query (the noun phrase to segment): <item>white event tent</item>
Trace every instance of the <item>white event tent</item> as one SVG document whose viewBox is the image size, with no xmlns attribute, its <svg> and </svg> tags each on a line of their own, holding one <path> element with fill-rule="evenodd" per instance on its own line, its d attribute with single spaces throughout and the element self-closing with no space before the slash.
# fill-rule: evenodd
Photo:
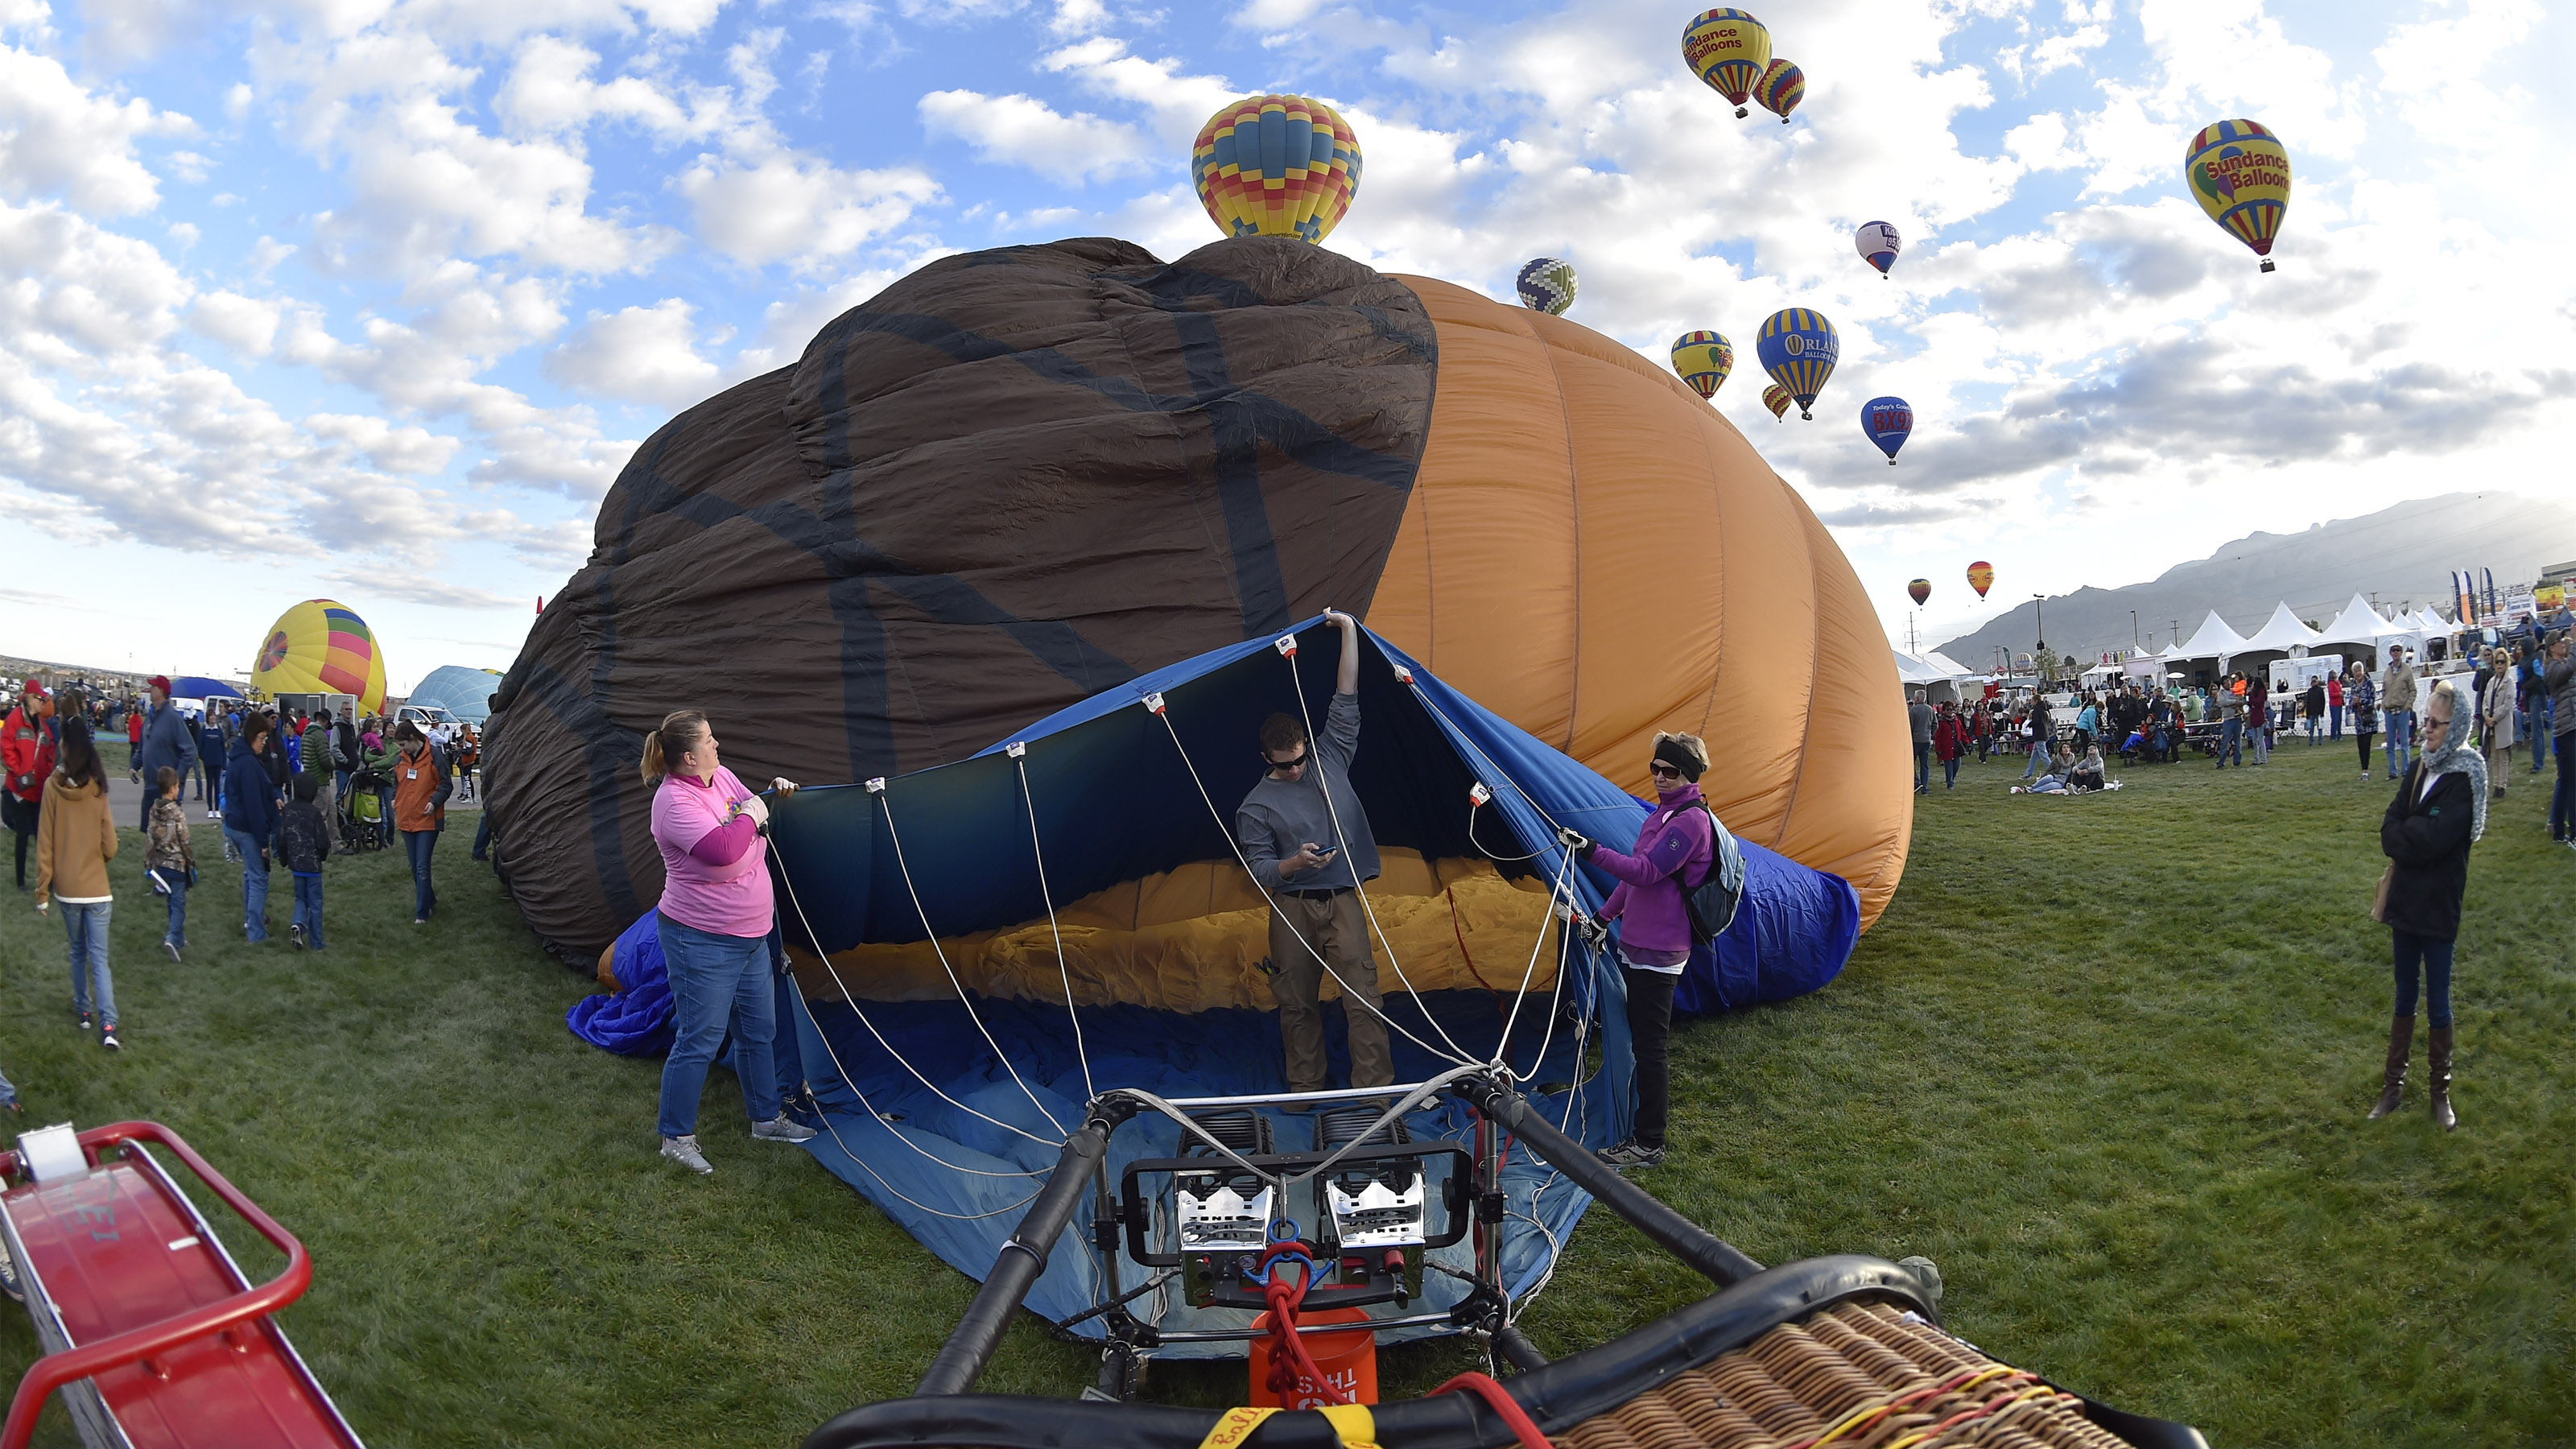
<svg viewBox="0 0 2576 1449">
<path fill-rule="evenodd" d="M 2235 632 L 2213 609 L 2191 639 L 2168 653 L 2168 660 L 2225 659 L 2247 648 L 2247 641 Z"/>
</svg>

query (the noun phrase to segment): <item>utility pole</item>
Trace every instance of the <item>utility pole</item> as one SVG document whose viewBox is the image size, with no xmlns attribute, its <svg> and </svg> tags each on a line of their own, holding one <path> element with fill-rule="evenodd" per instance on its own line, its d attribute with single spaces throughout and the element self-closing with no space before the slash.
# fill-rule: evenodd
<svg viewBox="0 0 2576 1449">
<path fill-rule="evenodd" d="M 2136 610 L 2131 610 L 2133 622 L 2133 649 L 2138 647 L 2138 616 Z"/>
</svg>

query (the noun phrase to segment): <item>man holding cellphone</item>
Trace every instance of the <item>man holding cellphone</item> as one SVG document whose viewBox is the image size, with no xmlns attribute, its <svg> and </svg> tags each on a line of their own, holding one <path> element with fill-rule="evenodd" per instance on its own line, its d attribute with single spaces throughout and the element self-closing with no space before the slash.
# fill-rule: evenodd
<svg viewBox="0 0 2576 1449">
<path fill-rule="evenodd" d="M 1325 618 L 1342 633 L 1339 670 L 1322 740 L 1310 740 L 1299 718 L 1279 712 L 1268 717 L 1258 735 L 1265 771 L 1238 808 L 1234 829 L 1248 867 L 1273 906 L 1269 935 L 1273 994 L 1278 1003 L 1288 1086 L 1293 1092 L 1324 1090 L 1329 1078 L 1318 995 L 1327 964 L 1343 988 L 1353 1087 L 1385 1086 L 1394 1080 L 1368 926 L 1356 888 L 1381 874 L 1379 854 L 1365 811 L 1347 779 L 1358 741 L 1358 625 L 1350 615 L 1328 610 Z"/>
</svg>

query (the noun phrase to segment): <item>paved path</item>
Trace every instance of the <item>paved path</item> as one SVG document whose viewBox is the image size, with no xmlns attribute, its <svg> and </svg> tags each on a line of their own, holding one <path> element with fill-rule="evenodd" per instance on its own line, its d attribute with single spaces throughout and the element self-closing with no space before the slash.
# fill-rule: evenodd
<svg viewBox="0 0 2576 1449">
<path fill-rule="evenodd" d="M 125 741 L 120 737 L 102 747 L 102 759 L 107 768 L 111 809 L 120 827 L 140 828 L 144 787 L 130 781 L 126 764 L 128 753 Z M 192 776 L 182 787 L 182 799 L 189 810 L 192 824 L 204 824 L 207 805 L 197 802 L 198 777 Z M 460 812 L 478 813 L 480 809 L 480 792 L 471 802 L 452 796 L 447 808 L 451 818 Z"/>
</svg>

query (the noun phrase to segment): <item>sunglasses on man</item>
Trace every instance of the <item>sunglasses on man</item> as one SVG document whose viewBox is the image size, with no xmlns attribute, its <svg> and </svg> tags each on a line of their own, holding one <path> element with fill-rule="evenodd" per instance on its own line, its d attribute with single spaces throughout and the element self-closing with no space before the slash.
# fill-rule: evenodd
<svg viewBox="0 0 2576 1449">
<path fill-rule="evenodd" d="M 1293 772 L 1301 770 L 1309 763 L 1312 749 L 1307 749 L 1291 760 L 1281 761 L 1270 760 L 1266 752 L 1263 755 L 1264 762 L 1275 772 Z"/>
</svg>

